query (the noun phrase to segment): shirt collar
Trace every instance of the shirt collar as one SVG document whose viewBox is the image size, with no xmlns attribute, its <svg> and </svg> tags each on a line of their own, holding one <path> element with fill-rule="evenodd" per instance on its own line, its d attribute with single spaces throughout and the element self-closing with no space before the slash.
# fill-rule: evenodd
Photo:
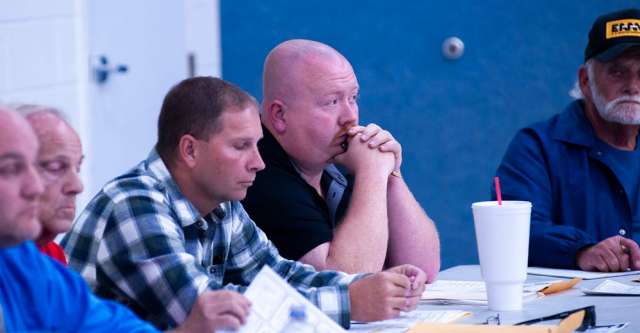
<svg viewBox="0 0 640 333">
<path fill-rule="evenodd" d="M 181 192 L 178 186 L 173 179 L 171 174 L 166 165 L 154 147 L 145 161 L 145 165 L 148 175 L 158 181 L 160 189 L 165 193 L 169 201 L 168 204 L 176 214 L 182 227 L 186 227 L 193 224 L 203 218 L 195 207 Z M 228 208 L 228 203 L 222 203 L 210 213 L 217 217 L 226 215 Z M 218 218 L 213 221 L 222 219 Z"/>
<path fill-rule="evenodd" d="M 265 163 L 275 165 L 291 173 L 297 173 L 293 165 L 290 160 L 288 155 L 276 139 L 264 125 L 262 126 L 263 132 L 263 138 L 258 142 L 259 149 L 261 156 L 265 161 Z"/>
<path fill-rule="evenodd" d="M 340 171 L 334 164 L 329 164 L 324 170 L 326 174 L 327 174 L 335 181 L 344 187 L 348 185 L 347 179 L 345 177 Z"/>
<path fill-rule="evenodd" d="M 567 106 L 567 107 L 563 112 L 559 114 L 557 120 L 550 128 L 550 134 L 553 139 L 587 147 L 593 147 L 596 141 L 596 137 L 591 124 L 584 114 L 584 100 L 576 100 Z"/>
</svg>

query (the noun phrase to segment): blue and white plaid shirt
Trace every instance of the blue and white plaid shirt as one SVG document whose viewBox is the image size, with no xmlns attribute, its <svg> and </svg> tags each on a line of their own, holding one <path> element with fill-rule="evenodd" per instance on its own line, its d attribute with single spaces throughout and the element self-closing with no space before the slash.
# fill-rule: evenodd
<svg viewBox="0 0 640 333">
<path fill-rule="evenodd" d="M 239 202 L 225 202 L 203 218 L 193 205 L 183 196 L 157 152 L 153 150 L 148 158 L 132 170 L 108 183 L 92 200 L 78 218 L 70 232 L 64 237 L 62 244 L 68 257 L 70 267 L 79 272 L 99 295 L 121 300 L 136 310 L 143 317 L 161 328 L 174 327 L 185 320 L 199 293 L 223 288 L 243 291 L 265 264 L 269 266 L 324 312 L 345 327 L 349 327 L 350 315 L 348 284 L 362 276 L 330 271 L 317 272 L 310 266 L 282 258 L 263 232 L 251 220 Z"/>
</svg>

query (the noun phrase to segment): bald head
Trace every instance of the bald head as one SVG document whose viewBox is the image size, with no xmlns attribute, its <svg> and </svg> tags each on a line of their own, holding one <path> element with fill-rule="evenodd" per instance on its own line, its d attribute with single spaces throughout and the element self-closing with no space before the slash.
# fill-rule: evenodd
<svg viewBox="0 0 640 333">
<path fill-rule="evenodd" d="M 357 97 L 359 93 L 359 85 L 352 67 L 345 57 L 329 46 L 318 42 L 306 40 L 289 40 L 278 45 L 270 52 L 265 61 L 263 76 L 263 96 L 261 120 L 263 124 L 297 165 L 320 171 L 337 155 L 344 152 L 342 146 L 345 129 L 358 123 L 358 112 Z"/>
<path fill-rule="evenodd" d="M 22 114 L 31 126 L 35 133 L 40 143 L 40 148 L 47 145 L 56 144 L 56 142 L 50 142 L 55 140 L 59 133 L 63 133 L 68 134 L 68 136 L 79 143 L 79 137 L 74 129 L 70 125 L 59 111 L 52 108 L 41 107 L 24 112 L 17 108 L 18 113 Z"/>
<path fill-rule="evenodd" d="M 0 137 L 5 138 L 5 136 L 9 134 L 6 129 L 14 127 L 23 127 L 26 123 L 18 113 L 14 110 L 6 106 L 0 105 Z M 28 129 L 28 123 L 27 126 Z"/>
<path fill-rule="evenodd" d="M 82 146 L 78 135 L 62 116 L 58 110 L 44 106 L 22 106 L 17 109 L 24 116 L 35 132 L 40 144 L 37 156 L 37 162 L 44 186 L 44 192 L 41 196 L 38 217 L 43 229 L 36 242 L 40 247 L 53 240 L 57 234 L 68 231 L 75 216 L 75 207 L 76 197 L 83 189 L 79 172 L 83 159 Z"/>
<path fill-rule="evenodd" d="M 71 126 L 61 111 L 55 108 L 43 105 L 29 104 L 17 104 L 11 106 L 16 112 L 24 117 L 31 126 L 40 144 L 40 150 L 44 147 L 59 144 L 58 140 L 59 133 L 63 133 L 79 143 L 79 137 L 77 133 Z"/>
<path fill-rule="evenodd" d="M 39 234 L 41 227 L 37 219 L 37 201 L 43 190 L 41 182 L 35 168 L 35 163 L 38 146 L 37 140 L 29 124 L 19 114 L 5 107 L 0 107 L 0 247 L 10 246 L 34 238 Z"/>
<path fill-rule="evenodd" d="M 263 74 L 263 97 L 265 101 L 277 99 L 281 99 L 285 100 L 300 89 L 301 85 L 317 76 L 317 72 L 322 72 L 333 66 L 338 66 L 352 70 L 351 66 L 346 58 L 335 49 L 325 44 L 315 41 L 300 39 L 296 39 L 283 42 L 275 47 L 267 56 L 264 63 Z"/>
</svg>

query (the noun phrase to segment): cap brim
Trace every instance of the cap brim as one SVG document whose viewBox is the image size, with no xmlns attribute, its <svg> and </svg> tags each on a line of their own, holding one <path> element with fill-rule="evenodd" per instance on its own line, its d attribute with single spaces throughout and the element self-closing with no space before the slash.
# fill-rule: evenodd
<svg viewBox="0 0 640 333">
<path fill-rule="evenodd" d="M 632 47 L 640 47 L 640 41 L 638 42 L 624 43 L 616 45 L 601 53 L 593 57 L 594 58 L 601 62 L 607 62 L 613 60 L 619 56 L 628 49 Z"/>
</svg>

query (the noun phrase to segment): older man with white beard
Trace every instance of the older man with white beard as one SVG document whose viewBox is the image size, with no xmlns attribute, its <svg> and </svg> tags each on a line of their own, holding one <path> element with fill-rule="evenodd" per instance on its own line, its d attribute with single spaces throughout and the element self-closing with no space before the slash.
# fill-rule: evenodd
<svg viewBox="0 0 640 333">
<path fill-rule="evenodd" d="M 599 271 L 621 271 L 640 268 L 640 151 L 637 147 L 638 131 L 640 127 L 640 9 L 627 9 L 597 17 L 589 34 L 589 41 L 585 51 L 585 64 L 579 68 L 576 90 L 580 96 L 563 111 L 550 119 L 520 130 L 511 143 L 496 174 L 501 178 L 503 199 L 532 201 L 529 265 Z"/>
</svg>

